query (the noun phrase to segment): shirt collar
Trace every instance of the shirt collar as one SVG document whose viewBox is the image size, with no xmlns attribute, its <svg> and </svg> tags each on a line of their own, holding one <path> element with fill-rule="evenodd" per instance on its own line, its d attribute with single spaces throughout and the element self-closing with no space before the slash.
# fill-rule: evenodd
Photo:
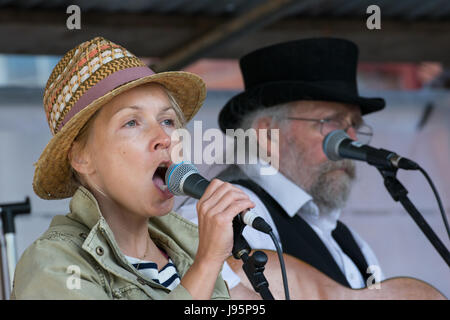
<svg viewBox="0 0 450 320">
<path fill-rule="evenodd" d="M 311 225 L 315 226 L 324 234 L 331 236 L 331 232 L 335 229 L 337 225 L 337 221 L 340 215 L 340 210 L 335 210 L 328 212 L 322 212 L 321 211 L 319 215 L 319 209 L 317 205 L 311 200 L 302 207 L 298 214 L 307 222 Z"/>
<path fill-rule="evenodd" d="M 274 174 L 266 175 L 261 174 L 262 170 L 267 169 L 270 165 L 262 160 L 260 158 L 256 164 L 249 164 L 239 165 L 239 168 L 251 179 L 263 188 L 268 194 L 274 198 L 287 213 L 291 218 L 308 202 L 312 200 L 311 196 L 277 170 L 273 168 Z"/>
<path fill-rule="evenodd" d="M 330 234 L 336 227 L 340 214 L 341 210 L 336 210 L 326 213 L 321 213 L 318 207 L 313 201 L 312 196 L 290 180 L 277 170 L 272 168 L 275 174 L 269 175 L 263 175 L 261 169 L 267 169 L 270 165 L 262 160 L 260 158 L 256 164 L 251 164 L 239 165 L 239 168 L 250 178 L 264 189 L 271 196 L 278 202 L 290 217 L 293 217 L 296 213 L 310 224 L 317 227 L 326 234 Z"/>
</svg>

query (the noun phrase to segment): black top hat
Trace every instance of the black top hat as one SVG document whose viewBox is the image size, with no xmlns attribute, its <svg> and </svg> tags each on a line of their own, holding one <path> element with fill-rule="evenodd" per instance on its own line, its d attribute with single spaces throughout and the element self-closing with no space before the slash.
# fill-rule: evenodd
<svg viewBox="0 0 450 320">
<path fill-rule="evenodd" d="M 339 102 L 360 105 L 362 115 L 383 109 L 385 105 L 384 99 L 359 97 L 356 80 L 358 49 L 354 43 L 348 40 L 332 38 L 313 38 L 282 43 L 259 49 L 244 56 L 239 60 L 245 86 L 245 91 L 235 96 L 224 106 L 219 115 L 219 126 L 224 133 L 226 129 L 236 129 L 239 125 L 243 115 L 258 109 L 298 100 L 319 100 Z"/>
</svg>

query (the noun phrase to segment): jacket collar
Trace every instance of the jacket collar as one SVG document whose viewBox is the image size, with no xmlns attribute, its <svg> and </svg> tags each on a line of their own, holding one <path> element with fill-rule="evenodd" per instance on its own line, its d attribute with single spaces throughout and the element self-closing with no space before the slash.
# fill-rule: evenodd
<svg viewBox="0 0 450 320">
<path fill-rule="evenodd" d="M 55 227 L 62 224 L 75 227 L 76 235 L 84 239 L 80 248 L 98 263 L 97 270 L 103 269 L 110 274 L 125 280 L 137 286 L 151 298 L 163 298 L 161 294 L 156 292 L 163 291 L 170 293 L 168 289 L 146 277 L 130 264 L 118 246 L 113 233 L 101 213 L 98 203 L 92 193 L 84 187 L 79 187 L 73 196 L 70 203 L 70 213 L 64 217 L 57 215 L 51 223 Z M 196 225 L 172 211 L 163 216 L 150 218 L 148 223 L 149 233 L 155 243 L 166 251 L 174 263 L 181 278 L 182 278 L 193 263 L 198 245 L 198 229 Z M 229 298 L 229 292 L 223 279 L 219 273 L 211 300 Z M 181 288 L 179 291 L 186 300 L 192 298 L 186 289 Z"/>
<path fill-rule="evenodd" d="M 72 198 L 70 202 L 70 210 L 69 217 L 83 224 L 91 229 L 103 218 L 99 205 L 96 199 L 90 191 L 84 187 L 80 186 L 75 193 Z"/>
<path fill-rule="evenodd" d="M 117 276 L 128 279 L 129 281 L 136 282 L 136 278 L 144 278 L 128 261 L 120 249 L 116 241 L 113 233 L 102 214 L 100 208 L 96 199 L 91 192 L 84 187 L 80 186 L 74 194 L 70 203 L 70 212 L 68 217 L 88 227 L 90 231 L 83 243 L 82 248 L 87 252 L 105 269 Z M 149 219 L 149 232 L 155 243 L 166 251 L 174 262 L 181 277 L 183 276 L 193 262 L 198 244 L 198 230 L 196 225 L 185 219 L 173 212 L 171 212 L 166 215 L 161 217 L 156 217 Z M 167 291 L 166 288 L 149 279 L 144 279 L 153 286 L 159 287 Z M 147 291 L 144 285 L 143 290 Z"/>
</svg>

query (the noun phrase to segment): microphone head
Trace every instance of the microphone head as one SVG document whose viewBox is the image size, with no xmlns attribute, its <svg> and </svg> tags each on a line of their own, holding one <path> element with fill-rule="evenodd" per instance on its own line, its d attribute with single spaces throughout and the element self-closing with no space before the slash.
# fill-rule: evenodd
<svg viewBox="0 0 450 320">
<path fill-rule="evenodd" d="M 335 161 L 337 161 L 343 159 L 339 154 L 339 147 L 342 141 L 346 139 L 350 139 L 350 138 L 344 130 L 335 130 L 331 132 L 324 138 L 323 143 L 323 150 L 328 159 Z"/>
<path fill-rule="evenodd" d="M 169 191 L 175 195 L 186 195 L 183 191 L 183 184 L 186 178 L 195 173 L 199 172 L 195 165 L 188 162 L 184 162 L 176 163 L 172 164 L 167 170 L 165 176 L 165 181 Z"/>
</svg>

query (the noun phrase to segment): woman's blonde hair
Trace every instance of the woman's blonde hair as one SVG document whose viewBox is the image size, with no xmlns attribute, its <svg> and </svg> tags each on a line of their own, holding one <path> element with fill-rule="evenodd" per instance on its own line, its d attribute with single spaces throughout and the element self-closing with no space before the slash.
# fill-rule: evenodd
<svg viewBox="0 0 450 320">
<path fill-rule="evenodd" d="M 80 130 L 77 136 L 73 141 L 78 143 L 79 150 L 84 150 L 87 145 L 88 139 L 92 130 L 93 124 L 101 109 L 96 111 Z M 184 114 L 172 93 L 167 89 L 164 86 L 163 89 L 166 93 L 168 97 L 172 107 L 176 114 L 175 125 L 176 129 L 184 127 L 186 121 L 185 120 Z M 80 174 L 73 168 L 69 159 L 70 166 L 71 172 L 71 178 L 72 182 L 79 186 L 82 186 L 87 188 L 89 187 Z M 93 186 L 99 192 L 103 194 L 102 191 Z M 70 158 L 70 152 L 69 155 Z"/>
</svg>

